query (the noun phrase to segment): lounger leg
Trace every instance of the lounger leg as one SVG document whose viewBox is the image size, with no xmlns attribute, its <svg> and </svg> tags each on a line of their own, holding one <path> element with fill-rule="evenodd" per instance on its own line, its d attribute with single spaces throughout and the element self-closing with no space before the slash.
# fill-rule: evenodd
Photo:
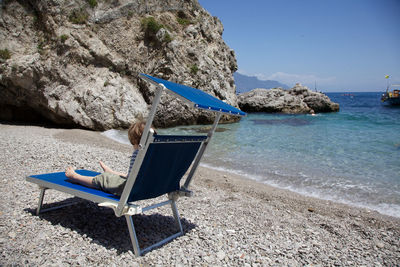
<svg viewBox="0 0 400 267">
<path fill-rule="evenodd" d="M 173 214 L 174 217 L 179 227 L 180 232 L 183 236 L 183 229 L 180 219 L 179 213 L 177 209 L 175 200 L 172 200 L 171 202 L 171 206 Z"/>
<path fill-rule="evenodd" d="M 138 241 L 135 230 L 132 218 L 133 217 L 129 215 L 125 215 L 126 220 L 128 225 L 129 232 L 131 240 L 135 255 L 138 256 L 142 255 L 141 254 L 140 248 L 138 242 Z"/>
<path fill-rule="evenodd" d="M 39 215 L 42 207 L 43 199 L 44 199 L 45 191 L 48 188 L 40 187 L 40 193 L 38 205 L 36 212 L 36 215 Z"/>
<path fill-rule="evenodd" d="M 183 228 L 181 223 L 179 214 L 174 200 L 170 200 L 163 203 L 161 204 L 166 204 L 170 203 L 172 209 L 173 215 L 179 227 L 179 232 L 176 233 L 162 240 L 157 243 L 143 249 L 142 250 L 140 249 L 136 233 L 132 217 L 131 215 L 125 215 L 125 216 L 128 226 L 130 236 L 132 245 L 136 256 L 140 256 L 156 247 L 160 246 L 166 243 L 179 236 L 183 235 Z M 150 208 L 150 209 L 154 208 L 159 206 L 160 205 L 155 205 Z"/>
<path fill-rule="evenodd" d="M 38 206 L 36 210 L 36 215 L 38 215 L 41 213 L 42 213 L 58 209 L 73 205 L 79 203 L 79 201 L 73 202 L 68 203 L 52 207 L 44 209 L 42 209 L 45 192 L 45 191 L 50 188 L 42 187 L 40 185 L 40 193 L 39 197 Z"/>
</svg>

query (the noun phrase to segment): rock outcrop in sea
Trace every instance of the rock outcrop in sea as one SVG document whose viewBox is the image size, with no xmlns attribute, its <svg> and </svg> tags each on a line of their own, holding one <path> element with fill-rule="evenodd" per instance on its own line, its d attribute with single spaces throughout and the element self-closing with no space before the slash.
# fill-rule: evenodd
<svg viewBox="0 0 400 267">
<path fill-rule="evenodd" d="M 51 0 L 28 0 L 24 1 L 0 1 L 0 119 L 14 120 L 22 117 L 26 120 L 44 118 L 58 124 L 77 126 L 98 130 L 128 127 L 131 122 L 147 115 L 155 92 L 155 88 L 139 78 L 138 73 L 145 73 L 165 79 L 201 89 L 232 105 L 237 106 L 233 74 L 237 69 L 234 51 L 229 48 L 222 39 L 223 25 L 217 18 L 212 16 L 200 6 L 197 0 L 171 0 L 165 1 L 117 0 L 113 1 L 85 0 L 59 1 Z M 154 122 L 156 127 L 164 127 L 182 124 L 194 124 L 207 123 L 213 120 L 210 114 L 198 111 L 184 112 L 188 107 L 178 99 L 164 95 Z M 236 118 L 224 118 L 230 120 Z"/>
<path fill-rule="evenodd" d="M 238 96 L 239 107 L 246 112 L 265 112 L 276 113 L 299 114 L 305 113 L 334 112 L 339 111 L 339 104 L 333 102 L 324 93 L 314 92 L 298 83 L 294 87 L 289 90 L 285 90 L 281 88 L 265 89 L 261 89 L 259 88 L 242 94 Z"/>
</svg>

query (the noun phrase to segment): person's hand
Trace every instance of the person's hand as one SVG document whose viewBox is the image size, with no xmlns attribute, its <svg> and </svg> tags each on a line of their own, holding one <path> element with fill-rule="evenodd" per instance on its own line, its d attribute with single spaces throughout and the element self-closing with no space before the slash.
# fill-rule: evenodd
<svg viewBox="0 0 400 267">
<path fill-rule="evenodd" d="M 104 172 L 113 172 L 113 170 L 101 161 L 99 161 L 99 163 L 102 168 Z"/>
</svg>

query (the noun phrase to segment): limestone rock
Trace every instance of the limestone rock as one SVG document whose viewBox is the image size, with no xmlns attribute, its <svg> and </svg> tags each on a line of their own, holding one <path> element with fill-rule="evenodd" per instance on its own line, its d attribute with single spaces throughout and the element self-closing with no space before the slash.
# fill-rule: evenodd
<svg viewBox="0 0 400 267">
<path fill-rule="evenodd" d="M 291 90 L 285 90 L 280 88 L 264 89 L 259 88 L 242 94 L 238 96 L 239 107 L 246 112 L 259 112 L 282 113 L 292 114 L 320 112 L 330 112 L 339 111 L 339 104 L 332 102 L 325 94 L 312 91 L 300 84 L 296 84 Z"/>
<path fill-rule="evenodd" d="M 238 69 L 234 53 L 222 40 L 223 27 L 221 22 L 203 9 L 196 0 L 143 1 L 135 0 L 97 1 L 97 6 L 91 7 L 86 0 L 63 1 L 45 0 L 29 0 L 25 1 L 0 1 L 0 37 L 1 41 L 0 49 L 10 50 L 11 59 L 0 59 L 0 119 L 12 120 L 22 116 L 26 119 L 45 118 L 55 123 L 78 126 L 99 130 L 114 128 L 126 128 L 132 122 L 147 115 L 156 89 L 139 78 L 138 73 L 144 73 L 198 88 L 219 98 L 232 105 L 237 106 L 236 90 L 232 74 Z M 184 124 L 211 123 L 215 115 L 190 109 L 190 112 L 181 112 L 189 108 L 180 101 L 164 95 L 154 123 L 157 128 Z M 152 18 L 152 25 L 144 25 L 147 18 Z M 238 119 L 230 117 L 226 121 Z"/>
<path fill-rule="evenodd" d="M 312 91 L 298 83 L 289 91 L 290 93 L 291 94 L 303 99 L 303 102 L 307 104 L 307 106 L 316 112 L 335 112 L 339 111 L 339 104 L 331 101 L 328 96 L 322 93 Z"/>
</svg>

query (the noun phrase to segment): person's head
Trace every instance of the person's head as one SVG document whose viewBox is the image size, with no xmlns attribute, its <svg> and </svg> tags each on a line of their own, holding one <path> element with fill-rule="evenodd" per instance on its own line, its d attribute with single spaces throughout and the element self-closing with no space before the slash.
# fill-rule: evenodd
<svg viewBox="0 0 400 267">
<path fill-rule="evenodd" d="M 145 126 L 145 122 L 141 120 L 140 120 L 137 122 L 133 123 L 130 127 L 128 131 L 128 137 L 131 143 L 135 148 L 136 149 L 140 142 L 141 137 L 144 131 Z"/>
<path fill-rule="evenodd" d="M 132 124 L 128 130 L 128 137 L 132 145 L 137 149 L 140 142 L 140 140 L 144 131 L 144 130 L 146 123 L 144 120 L 140 119 L 140 120 Z M 156 135 L 156 132 L 154 127 L 152 124 L 151 128 L 154 132 Z"/>
</svg>

